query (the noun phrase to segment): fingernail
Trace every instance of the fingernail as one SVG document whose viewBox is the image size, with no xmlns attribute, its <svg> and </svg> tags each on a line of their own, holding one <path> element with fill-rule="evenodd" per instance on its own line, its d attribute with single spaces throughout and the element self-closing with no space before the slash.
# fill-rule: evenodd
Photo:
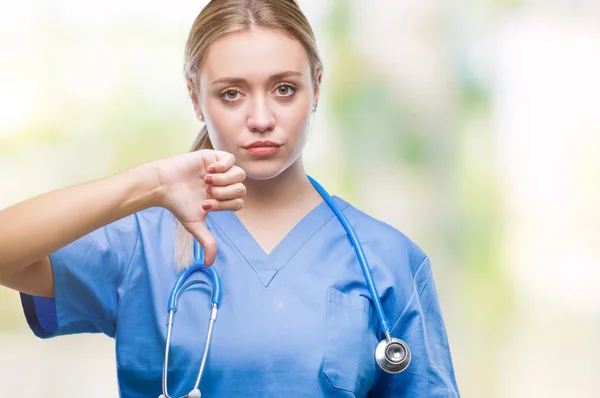
<svg viewBox="0 0 600 398">
<path fill-rule="evenodd" d="M 205 178 L 205 182 L 209 184 L 212 184 L 213 182 L 213 177 L 210 175 L 206 175 Z"/>
<path fill-rule="evenodd" d="M 210 173 L 214 173 L 216 172 L 216 168 L 213 166 L 212 166 L 208 168 L 208 172 Z"/>
<path fill-rule="evenodd" d="M 202 207 L 205 211 L 210 210 L 212 206 L 210 202 L 204 202 L 202 206 Z"/>
<path fill-rule="evenodd" d="M 213 192 L 212 186 L 208 186 L 210 187 L 207 187 L 206 192 L 210 195 L 212 195 L 212 190 Z"/>
</svg>

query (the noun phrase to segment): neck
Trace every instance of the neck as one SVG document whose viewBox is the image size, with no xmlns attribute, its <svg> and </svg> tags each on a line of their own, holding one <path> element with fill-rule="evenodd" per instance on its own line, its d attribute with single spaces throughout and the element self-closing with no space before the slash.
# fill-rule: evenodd
<svg viewBox="0 0 600 398">
<path fill-rule="evenodd" d="M 244 197 L 244 208 L 238 212 L 243 214 L 257 211 L 270 213 L 290 208 L 290 206 L 296 206 L 302 203 L 317 201 L 320 196 L 315 190 L 310 182 L 307 178 L 301 159 L 297 159 L 299 160 L 277 176 L 267 180 L 255 180 L 248 178 L 244 183 L 246 187 L 246 194 Z"/>
</svg>

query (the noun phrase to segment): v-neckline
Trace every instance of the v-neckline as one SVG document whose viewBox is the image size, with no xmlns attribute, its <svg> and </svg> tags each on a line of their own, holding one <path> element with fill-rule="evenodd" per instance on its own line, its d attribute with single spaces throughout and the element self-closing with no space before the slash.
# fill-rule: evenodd
<svg viewBox="0 0 600 398">
<path fill-rule="evenodd" d="M 221 230 L 225 234 L 254 271 L 264 286 L 268 287 L 275 276 L 327 222 L 336 216 L 326 202 L 322 201 L 311 210 L 295 225 L 291 229 L 268 255 L 234 212 L 230 211 L 211 212 L 209 216 Z M 343 211 L 349 204 L 335 196 L 331 196 Z"/>
</svg>

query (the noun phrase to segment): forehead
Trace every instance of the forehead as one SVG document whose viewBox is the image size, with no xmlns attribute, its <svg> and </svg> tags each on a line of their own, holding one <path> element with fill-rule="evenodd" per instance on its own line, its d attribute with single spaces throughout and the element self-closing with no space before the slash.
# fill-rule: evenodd
<svg viewBox="0 0 600 398">
<path fill-rule="evenodd" d="M 253 28 L 247 31 L 231 33 L 212 43 L 200 71 L 201 79 L 211 81 L 224 77 L 244 78 L 248 80 L 264 78 L 283 71 L 294 71 L 310 75 L 310 67 L 308 57 L 304 48 L 299 42 L 282 32 L 273 29 Z"/>
</svg>

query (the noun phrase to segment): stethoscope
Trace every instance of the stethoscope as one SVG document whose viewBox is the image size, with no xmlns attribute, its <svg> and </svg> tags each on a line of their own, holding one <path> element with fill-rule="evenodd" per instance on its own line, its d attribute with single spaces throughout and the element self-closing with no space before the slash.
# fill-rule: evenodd
<svg viewBox="0 0 600 398">
<path fill-rule="evenodd" d="M 194 387 L 187 395 L 181 398 L 197 398 L 201 397 L 199 386 L 202 375 L 204 371 L 214 326 L 221 297 L 221 284 L 219 276 L 214 267 L 205 267 L 203 263 L 203 252 L 197 240 L 194 240 L 194 264 L 185 270 L 178 278 L 171 291 L 168 304 L 168 312 L 167 333 L 162 378 L 162 388 L 163 392 L 158 398 L 172 398 L 168 393 L 167 379 L 169 354 L 174 316 L 177 310 L 178 300 L 184 290 L 194 285 L 203 284 L 212 286 L 211 303 L 212 309 L 210 317 L 208 331 L 205 342 L 204 350 L 200 367 Z M 211 285 L 203 280 L 194 280 L 186 283 L 187 279 L 195 272 L 203 272 L 207 274 L 211 280 Z"/>
<path fill-rule="evenodd" d="M 323 187 L 311 177 L 307 176 L 309 180 L 336 216 L 346 231 L 357 256 L 379 319 L 383 337 L 375 349 L 375 360 L 379 367 L 384 371 L 391 374 L 396 374 L 405 370 L 411 362 L 411 353 L 407 344 L 402 340 L 391 337 L 390 330 L 364 251 L 353 229 L 342 211 Z M 197 398 L 201 397 L 199 386 L 205 366 L 221 296 L 221 286 L 219 277 L 214 267 L 204 267 L 203 262 L 203 252 L 198 242 L 194 240 L 194 264 L 183 272 L 178 278 L 170 294 L 168 307 L 169 313 L 167 328 L 167 335 L 162 378 L 163 394 L 158 398 L 172 398 L 168 395 L 167 376 L 169 352 L 173 322 L 179 297 L 184 290 L 191 286 L 198 284 L 209 284 L 204 280 L 196 280 L 186 283 L 187 279 L 195 272 L 205 272 L 211 280 L 212 286 L 211 304 L 212 310 L 204 350 L 200 367 L 194 387 L 187 395 L 180 398 Z"/>
</svg>

